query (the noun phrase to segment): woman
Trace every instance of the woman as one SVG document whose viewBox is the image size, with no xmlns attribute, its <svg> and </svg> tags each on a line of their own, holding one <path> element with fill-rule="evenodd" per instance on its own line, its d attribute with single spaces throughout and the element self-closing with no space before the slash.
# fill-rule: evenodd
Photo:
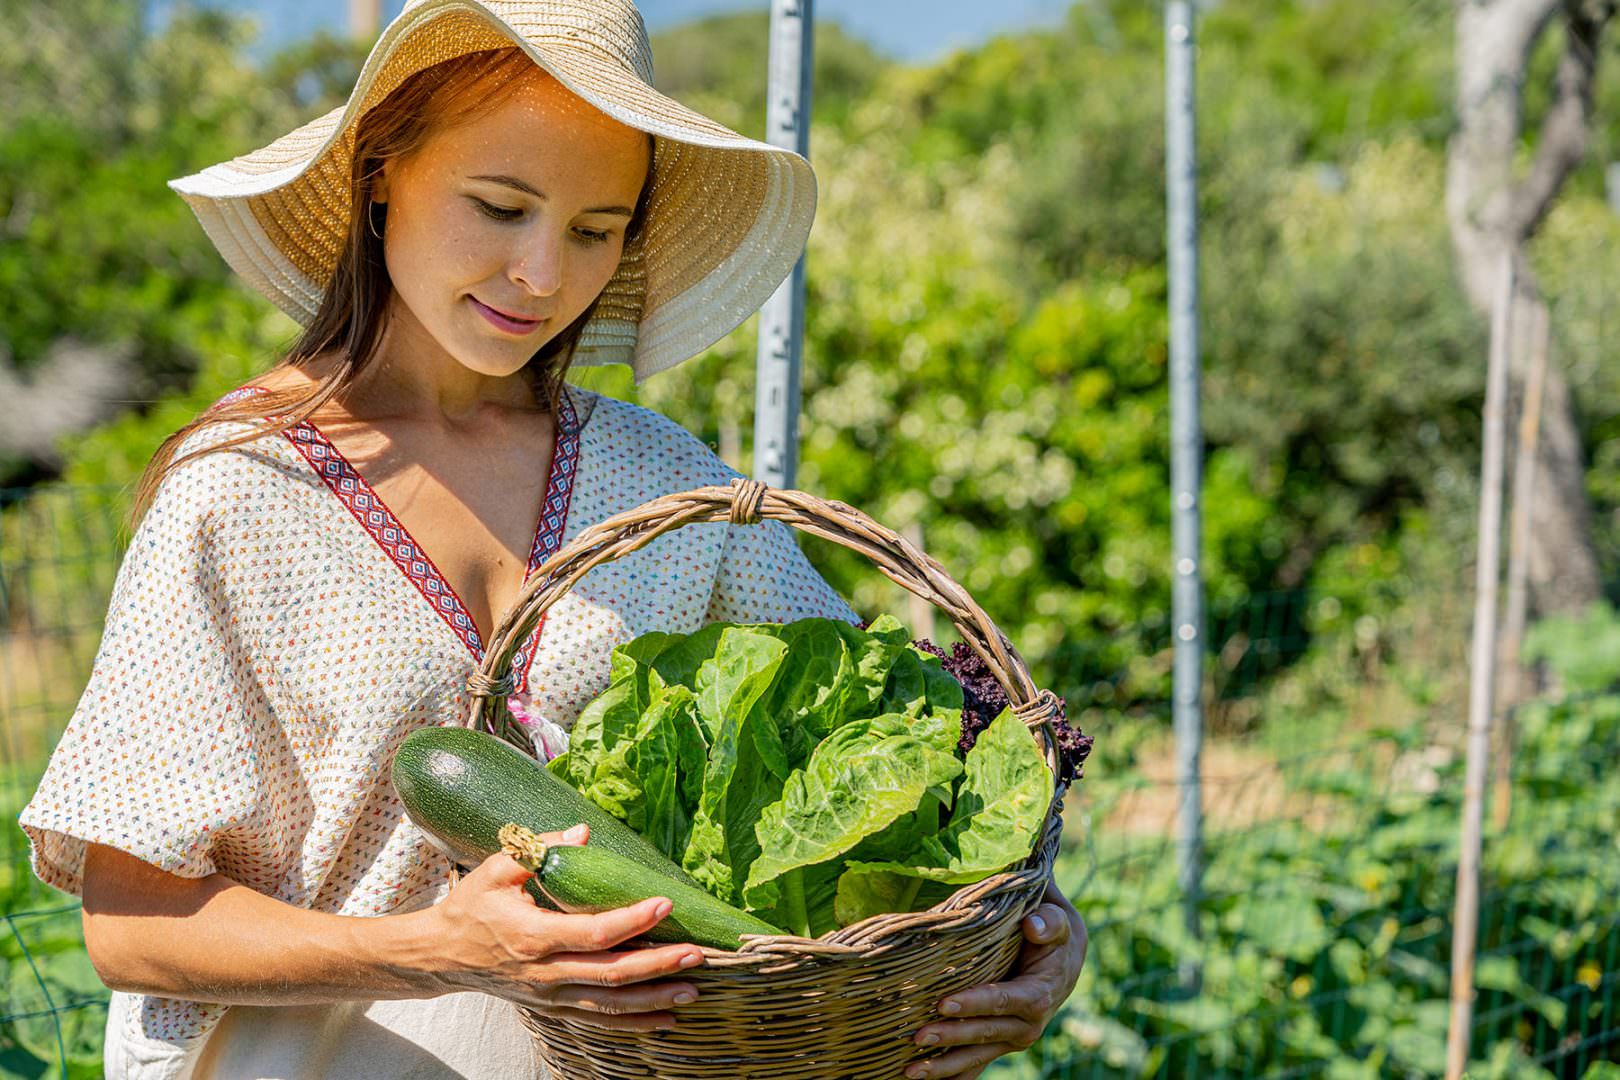
<svg viewBox="0 0 1620 1080">
<path fill-rule="evenodd" d="M 635 1031 L 672 1025 L 697 989 L 678 976 L 702 957 L 692 945 L 615 949 L 662 918 L 662 899 L 594 916 L 549 914 L 527 900 L 521 866 L 495 855 L 450 889 L 447 862 L 405 821 L 387 780 L 391 754 L 408 731 L 466 717 L 468 676 L 527 572 L 583 527 L 660 494 L 726 481 L 737 474 L 667 418 L 564 384 L 569 363 L 629 362 L 639 379 L 704 349 L 750 314 L 792 269 L 814 215 L 814 178 L 802 158 L 743 138 L 655 92 L 644 26 L 628 0 L 511 3 L 417 0 L 383 32 L 347 105 L 253 153 L 174 182 L 231 265 L 306 327 L 285 359 L 168 440 L 149 467 L 91 681 L 22 820 L 41 879 L 82 897 L 87 950 L 113 993 L 105 1047 L 110 1078 L 535 1076 L 540 1066 L 511 1002 Z M 855 614 L 810 568 L 783 526 L 689 526 L 591 574 L 553 607 L 516 658 L 513 708 L 541 749 L 555 751 L 582 705 L 606 685 L 611 646 L 650 629 Z M 916 1040 L 948 1050 L 909 1075 L 974 1076 L 994 1057 L 1031 1043 L 1074 985 L 1085 951 L 1084 925 L 1057 892 L 1026 921 L 1023 969 L 1009 983 L 955 993 Z"/>
</svg>

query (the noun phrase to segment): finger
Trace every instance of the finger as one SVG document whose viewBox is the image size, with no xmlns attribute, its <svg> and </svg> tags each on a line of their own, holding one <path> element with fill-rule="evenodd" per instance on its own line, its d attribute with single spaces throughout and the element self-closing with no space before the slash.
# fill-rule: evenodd
<svg viewBox="0 0 1620 1080">
<path fill-rule="evenodd" d="M 464 879 L 463 883 L 474 881 L 498 888 L 519 888 L 532 877 L 533 873 L 513 858 L 501 852 L 497 852 L 489 856 Z"/>
<path fill-rule="evenodd" d="M 549 983 L 574 983 L 595 986 L 622 986 L 676 974 L 694 967 L 703 960 L 700 947 L 683 944 L 650 949 L 551 954 L 536 970 L 536 975 Z"/>
<path fill-rule="evenodd" d="M 658 1012 L 617 1015 L 563 1007 L 547 1007 L 545 1011 L 547 1015 L 572 1022 L 617 1031 L 640 1032 L 667 1030 L 676 1026 L 678 1022 L 674 1014 L 667 1012 Z"/>
<path fill-rule="evenodd" d="M 1027 939 L 1021 949 L 1020 973 L 1026 975 L 1037 972 L 1056 974 L 1067 986 L 1072 987 L 1083 965 L 1089 942 L 1083 920 L 1070 908 L 1060 908 L 1065 929 L 1058 935 L 1059 940 L 1037 945 Z M 1025 932 L 1027 937 L 1030 931 L 1026 921 Z"/>
<path fill-rule="evenodd" d="M 955 1049 L 932 1060 L 913 1063 L 905 1068 L 905 1076 L 913 1078 L 955 1077 L 981 1068 L 998 1057 L 1014 1052 L 1018 1049 L 1010 1044 L 997 1043 Z"/>
<path fill-rule="evenodd" d="M 1023 920 L 1023 932 L 1027 941 L 1039 945 L 1055 946 L 1066 942 L 1070 938 L 1071 928 L 1069 918 L 1062 908 L 1053 903 L 1044 903 Z"/>
<path fill-rule="evenodd" d="M 1007 982 L 986 984 L 956 992 L 941 1000 L 936 1006 L 942 1015 L 950 1019 L 989 1016 L 1013 1016 L 1031 1020 L 1044 1018 L 1046 1001 L 1049 995 L 1046 978 L 1024 976 Z"/>
<path fill-rule="evenodd" d="M 1020 977 L 1039 976 L 1053 981 L 1054 1000 L 1065 997 L 1074 987 L 1083 968 L 1089 946 L 1089 937 L 1083 921 L 1076 912 L 1065 911 L 1069 932 L 1060 943 L 1037 945 L 1026 942 L 1022 948 L 1019 973 Z"/>
<path fill-rule="evenodd" d="M 514 888 L 523 885 L 533 874 L 515 859 L 501 852 L 495 852 L 486 858 L 473 872 L 495 887 Z M 551 846 L 572 846 L 585 844 L 589 837 L 589 826 L 582 822 L 562 831 L 539 834 L 540 841 Z"/>
<path fill-rule="evenodd" d="M 979 1043 L 1012 1043 L 1016 1046 L 1032 1043 L 1040 1037 L 1040 1031 L 1036 1030 L 1034 1024 L 1020 1017 L 986 1017 L 979 1020 L 954 1020 L 944 1023 L 932 1023 L 920 1029 L 912 1039 L 919 1046 L 974 1046 Z"/>
<path fill-rule="evenodd" d="M 653 897 L 635 904 L 594 914 L 541 913 L 545 923 L 541 928 L 556 951 L 575 951 L 594 952 L 611 948 L 652 929 L 672 911 L 673 903 L 666 897 Z"/>
<path fill-rule="evenodd" d="M 1053 955 L 1059 955 L 1068 947 L 1067 943 L 1061 945 L 1057 944 L 1038 945 L 1026 942 L 1021 947 L 1020 956 L 1019 973 L 1025 975 L 1049 968 Z"/>
<path fill-rule="evenodd" d="M 589 838 L 589 825 L 582 822 L 574 825 L 563 831 L 539 834 L 539 839 L 546 844 L 556 846 L 577 846 L 586 844 Z"/>
<path fill-rule="evenodd" d="M 574 1022 L 631 1031 L 645 1031 L 671 1028 L 676 1024 L 676 1016 L 668 1011 L 630 1012 L 619 1014 L 560 1005 L 553 1000 L 559 987 L 555 986 L 526 987 L 519 984 L 500 988 L 491 992 L 517 1005 L 529 1008 L 544 1015 Z"/>
<path fill-rule="evenodd" d="M 920 1046 L 956 1046 L 1003 1042 L 1014 1045 L 1028 1045 L 1037 1040 L 1040 1033 L 1030 1021 L 1014 1017 L 993 1017 L 987 1018 L 929 1024 L 919 1030 L 913 1040 Z"/>
<path fill-rule="evenodd" d="M 672 1009 L 693 1003 L 698 997 L 698 989 L 692 983 L 664 982 L 619 988 L 583 985 L 567 985 L 554 987 L 550 996 L 557 1005 L 588 1012 L 610 1015 L 642 1014 Z"/>
</svg>

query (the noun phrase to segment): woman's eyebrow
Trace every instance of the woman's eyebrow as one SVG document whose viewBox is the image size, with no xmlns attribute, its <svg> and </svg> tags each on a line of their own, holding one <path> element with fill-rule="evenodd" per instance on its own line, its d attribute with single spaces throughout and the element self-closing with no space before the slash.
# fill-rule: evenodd
<svg viewBox="0 0 1620 1080">
<path fill-rule="evenodd" d="M 492 182 L 513 188 L 545 201 L 548 196 L 521 179 L 503 174 L 491 175 L 480 175 L 469 176 L 471 180 Z M 633 216 L 633 209 L 620 205 L 587 208 L 584 213 L 600 213 L 621 214 L 627 217 Z"/>
</svg>

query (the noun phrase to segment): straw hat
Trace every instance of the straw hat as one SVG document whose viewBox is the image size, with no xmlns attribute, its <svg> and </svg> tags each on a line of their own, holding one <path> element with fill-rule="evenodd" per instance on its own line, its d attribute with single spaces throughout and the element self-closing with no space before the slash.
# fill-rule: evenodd
<svg viewBox="0 0 1620 1080">
<path fill-rule="evenodd" d="M 656 136 L 646 222 L 638 242 L 629 243 L 578 346 L 576 363 L 629 363 L 637 381 L 701 351 L 735 328 L 765 301 L 790 271 L 805 246 L 815 209 L 817 185 L 808 161 L 796 154 L 743 136 L 654 90 L 652 58 L 643 20 L 631 0 L 409 0 L 372 48 L 347 103 L 258 150 L 168 183 L 193 209 L 209 237 L 232 268 L 302 325 L 313 320 L 348 234 L 355 123 L 412 73 L 461 54 L 515 45 L 576 95 L 622 123 Z"/>
</svg>

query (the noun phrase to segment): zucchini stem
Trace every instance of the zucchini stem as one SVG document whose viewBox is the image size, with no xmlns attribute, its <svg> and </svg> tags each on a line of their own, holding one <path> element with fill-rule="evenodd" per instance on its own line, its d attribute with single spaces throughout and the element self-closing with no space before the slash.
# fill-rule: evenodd
<svg viewBox="0 0 1620 1080">
<path fill-rule="evenodd" d="M 532 872 L 538 873 L 548 852 L 548 845 L 531 830 L 519 824 L 509 822 L 500 828 L 497 837 L 501 844 L 501 851 Z"/>
</svg>

